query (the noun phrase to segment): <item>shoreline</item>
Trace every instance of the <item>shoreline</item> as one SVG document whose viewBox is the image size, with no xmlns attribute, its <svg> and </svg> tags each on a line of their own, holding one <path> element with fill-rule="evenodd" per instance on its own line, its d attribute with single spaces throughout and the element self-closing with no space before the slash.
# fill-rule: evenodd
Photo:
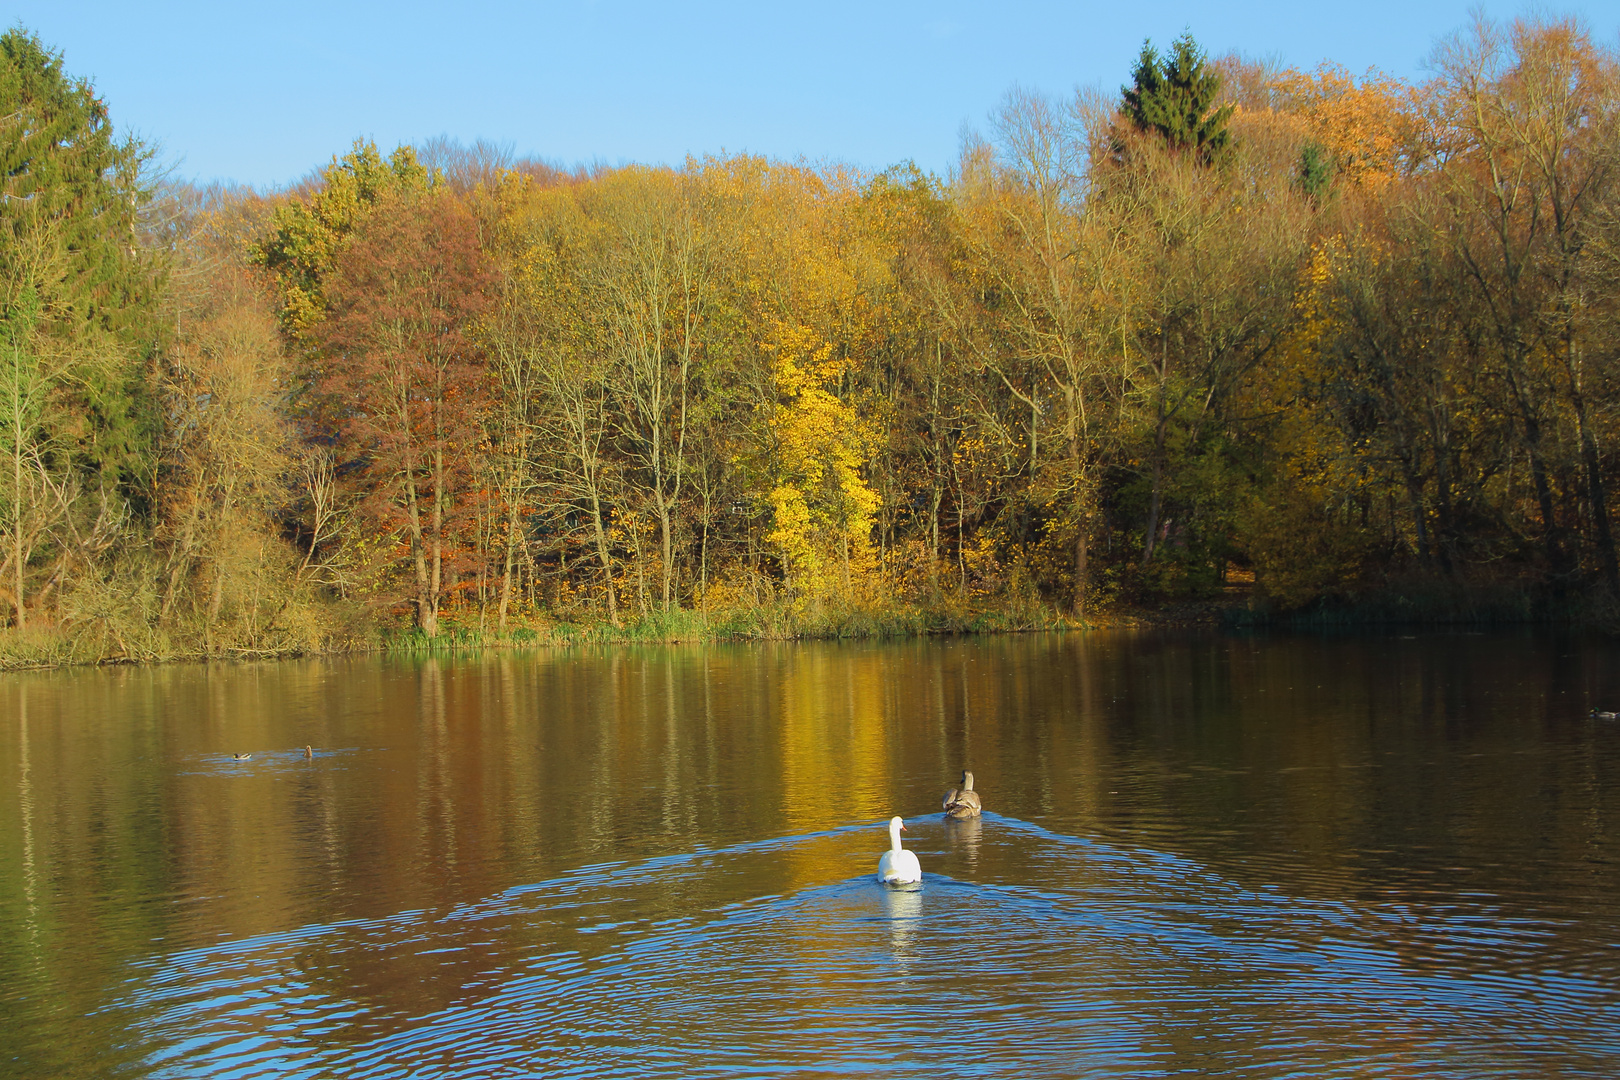
<svg viewBox="0 0 1620 1080">
<path fill-rule="evenodd" d="M 184 631 L 152 632 L 135 647 L 102 629 L 45 627 L 0 631 L 0 672 L 177 663 L 256 661 L 377 654 L 429 655 L 590 645 L 662 645 L 719 643 L 901 640 L 951 636 L 1209 628 L 1306 632 L 1338 630 L 1392 631 L 1416 628 L 1563 627 L 1611 635 L 1618 631 L 1607 612 L 1507 610 L 1488 604 L 1469 610 L 1401 610 L 1392 602 L 1295 612 L 1258 611 L 1246 597 L 1148 607 L 1116 607 L 1079 618 L 1036 604 L 1021 609 L 930 607 L 881 609 L 849 608 L 805 614 L 777 608 L 711 613 L 688 609 L 646 615 L 616 627 L 604 619 L 575 621 L 542 617 L 517 620 L 505 630 L 489 630 L 475 611 L 461 623 L 458 611 L 443 614 L 441 632 L 432 640 L 407 627 L 346 628 L 327 635 L 320 644 L 201 644 L 183 640 Z"/>
</svg>

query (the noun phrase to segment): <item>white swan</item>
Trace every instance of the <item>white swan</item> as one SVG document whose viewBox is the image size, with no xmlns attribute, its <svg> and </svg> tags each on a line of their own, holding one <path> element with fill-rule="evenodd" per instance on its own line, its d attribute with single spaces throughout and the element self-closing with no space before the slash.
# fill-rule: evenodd
<svg viewBox="0 0 1620 1080">
<path fill-rule="evenodd" d="M 903 818 L 896 816 L 889 821 L 891 848 L 881 856 L 877 873 L 878 880 L 885 884 L 907 884 L 921 881 L 921 869 L 916 854 L 901 847 L 900 831 L 904 829 Z"/>
</svg>

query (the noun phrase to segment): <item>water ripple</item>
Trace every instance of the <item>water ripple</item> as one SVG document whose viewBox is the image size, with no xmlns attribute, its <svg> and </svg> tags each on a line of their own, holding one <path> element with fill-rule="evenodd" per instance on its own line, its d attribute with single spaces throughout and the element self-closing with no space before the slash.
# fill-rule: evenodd
<svg viewBox="0 0 1620 1080">
<path fill-rule="evenodd" d="M 1253 1077 L 1610 1075 L 1620 1070 L 1615 969 L 1583 970 L 1558 953 L 1559 924 L 1498 917 L 1484 897 L 1476 908 L 1323 901 L 1244 887 L 1185 857 L 1062 834 L 1036 823 L 990 814 L 970 832 L 932 820 L 913 823 L 926 874 L 920 890 L 884 890 L 870 877 L 875 822 L 634 861 L 604 861 L 443 911 L 409 910 L 382 919 L 341 921 L 172 954 L 153 965 L 118 1009 L 132 1014 L 152 1047 L 141 1068 L 150 1076 L 549 1077 L 889 1074 L 943 1076 L 1155 1076 L 1184 1071 L 1231 1072 Z"/>
</svg>

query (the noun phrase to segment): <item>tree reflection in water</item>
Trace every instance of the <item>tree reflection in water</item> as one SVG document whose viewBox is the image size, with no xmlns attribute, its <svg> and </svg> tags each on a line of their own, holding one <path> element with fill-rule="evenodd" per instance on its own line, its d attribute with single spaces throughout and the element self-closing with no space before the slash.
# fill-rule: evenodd
<svg viewBox="0 0 1620 1080">
<path fill-rule="evenodd" d="M 1190 1068 L 1265 1076 L 1620 1072 L 1611 1015 L 1620 973 L 1620 847 L 1607 823 L 1620 820 L 1620 729 L 1588 720 L 1590 701 L 1620 700 L 1620 651 L 1606 643 L 1525 635 L 1339 639 L 1100 634 L 892 644 L 649 648 L 424 660 L 365 659 L 14 674 L 0 680 L 0 842 L 1 1057 L 23 1075 L 483 1075 L 516 1070 L 558 1076 L 875 1070 L 1072 1076 L 1078 1059 L 1117 1075 Z M 870 878 L 874 839 L 891 813 L 903 814 L 929 877 L 921 891 L 880 890 Z M 945 823 L 936 802 L 966 761 L 996 802 L 985 818 Z"/>
</svg>

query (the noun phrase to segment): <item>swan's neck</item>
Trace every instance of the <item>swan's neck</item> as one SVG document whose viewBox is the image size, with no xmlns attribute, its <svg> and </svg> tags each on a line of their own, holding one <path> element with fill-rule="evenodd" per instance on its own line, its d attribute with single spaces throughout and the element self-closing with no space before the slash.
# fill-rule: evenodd
<svg viewBox="0 0 1620 1080">
<path fill-rule="evenodd" d="M 900 825 L 897 823 L 891 823 L 889 830 L 891 838 L 891 850 L 896 851 L 902 850 L 900 831 Z"/>
</svg>

